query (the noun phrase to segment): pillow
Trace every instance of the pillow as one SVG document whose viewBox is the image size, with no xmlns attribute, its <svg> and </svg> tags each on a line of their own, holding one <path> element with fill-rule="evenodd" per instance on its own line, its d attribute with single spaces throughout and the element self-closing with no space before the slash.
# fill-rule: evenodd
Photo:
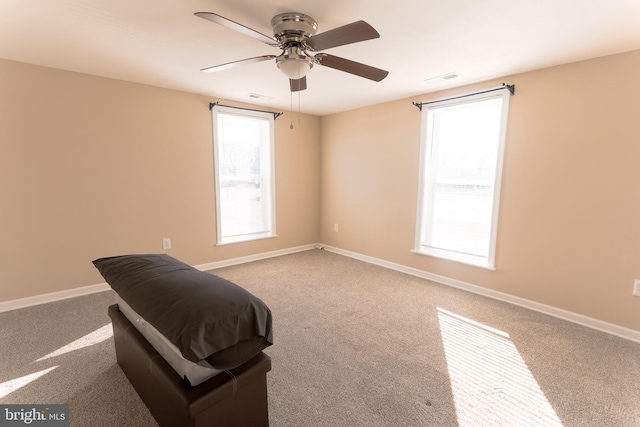
<svg viewBox="0 0 640 427">
<path fill-rule="evenodd" d="M 180 350 L 184 358 L 198 364 L 222 370 L 232 369 L 244 363 L 273 343 L 271 310 L 261 300 L 236 284 L 209 273 L 200 271 L 165 254 L 146 254 L 142 255 L 125 255 L 96 259 L 93 263 L 105 280 L 131 308 L 152 325 Z"/>
</svg>

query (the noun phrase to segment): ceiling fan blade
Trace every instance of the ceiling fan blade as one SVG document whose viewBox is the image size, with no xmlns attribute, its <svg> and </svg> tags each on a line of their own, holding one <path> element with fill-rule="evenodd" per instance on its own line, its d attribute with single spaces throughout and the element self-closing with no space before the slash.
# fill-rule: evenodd
<svg viewBox="0 0 640 427">
<path fill-rule="evenodd" d="M 353 61 L 327 54 L 322 53 L 315 55 L 315 62 L 321 65 L 325 66 L 349 73 L 375 81 L 379 82 L 387 76 L 389 72 L 384 70 Z"/>
<path fill-rule="evenodd" d="M 380 34 L 369 24 L 361 20 L 325 32 L 311 37 L 305 43 L 314 51 L 318 51 L 362 41 L 379 38 Z"/>
<path fill-rule="evenodd" d="M 224 26 L 272 46 L 278 46 L 278 42 L 275 38 L 267 36 L 259 32 L 214 13 L 208 12 L 196 12 L 194 15 L 210 21 Z"/>
<path fill-rule="evenodd" d="M 210 73 L 215 72 L 221 71 L 240 66 L 252 63 L 259 62 L 276 58 L 276 55 L 263 55 L 265 56 L 254 57 L 223 64 L 218 65 L 202 69 L 201 71 Z"/>
<path fill-rule="evenodd" d="M 290 79 L 290 88 L 291 92 L 301 91 L 306 89 L 307 87 L 306 80 L 306 76 L 299 79 Z"/>
</svg>

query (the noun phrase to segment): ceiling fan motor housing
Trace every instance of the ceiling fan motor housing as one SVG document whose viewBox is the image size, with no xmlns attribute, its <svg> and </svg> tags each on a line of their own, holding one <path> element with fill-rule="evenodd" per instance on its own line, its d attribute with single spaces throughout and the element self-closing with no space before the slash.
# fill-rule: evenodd
<svg viewBox="0 0 640 427">
<path fill-rule="evenodd" d="M 311 16 L 296 12 L 287 12 L 275 16 L 271 21 L 275 38 L 284 45 L 293 42 L 303 43 L 308 38 L 316 34 L 318 27 L 317 23 Z"/>
</svg>

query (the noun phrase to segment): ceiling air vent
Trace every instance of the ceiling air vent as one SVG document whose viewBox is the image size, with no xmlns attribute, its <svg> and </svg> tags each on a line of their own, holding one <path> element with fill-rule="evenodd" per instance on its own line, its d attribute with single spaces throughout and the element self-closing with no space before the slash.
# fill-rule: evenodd
<svg viewBox="0 0 640 427">
<path fill-rule="evenodd" d="M 439 76 L 431 78 L 425 80 L 425 82 L 430 83 L 434 83 L 446 81 L 457 78 L 461 76 L 462 75 L 456 72 L 451 72 L 446 74 Z"/>
<path fill-rule="evenodd" d="M 252 93 L 250 95 L 249 93 L 249 98 L 265 100 L 272 100 L 273 98 L 273 97 Z"/>
</svg>

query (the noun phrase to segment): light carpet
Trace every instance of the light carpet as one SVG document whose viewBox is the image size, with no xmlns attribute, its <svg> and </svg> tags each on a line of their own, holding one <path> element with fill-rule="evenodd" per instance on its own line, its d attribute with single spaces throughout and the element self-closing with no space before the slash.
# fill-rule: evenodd
<svg viewBox="0 0 640 427">
<path fill-rule="evenodd" d="M 268 373 L 270 423 L 273 427 L 336 426 L 640 426 L 640 344 L 545 315 L 322 250 L 313 250 L 215 270 L 217 274 L 242 286 L 265 301 L 273 313 L 274 345 L 265 351 L 272 359 L 272 371 Z M 118 366 L 108 325 L 107 307 L 115 302 L 114 294 L 110 291 L 96 294 L 0 313 L 0 403 L 69 403 L 72 426 L 157 425 Z"/>
</svg>

